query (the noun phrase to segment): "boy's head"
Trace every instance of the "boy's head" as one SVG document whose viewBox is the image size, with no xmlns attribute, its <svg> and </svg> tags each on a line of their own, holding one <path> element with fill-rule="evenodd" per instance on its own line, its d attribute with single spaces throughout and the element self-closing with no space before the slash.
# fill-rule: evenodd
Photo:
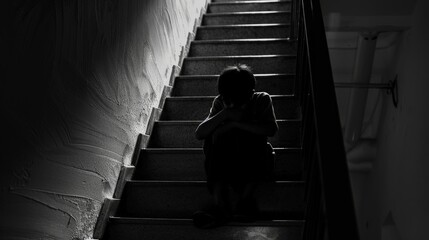
<svg viewBox="0 0 429 240">
<path fill-rule="evenodd" d="M 217 86 L 218 84 L 218 92 L 221 96 L 224 102 L 229 105 L 233 104 L 235 106 L 241 106 L 249 101 L 251 96 L 254 92 L 256 81 L 254 76 L 251 70 L 247 65 L 243 64 L 236 64 L 238 65 L 230 66 L 226 67 L 221 73 L 218 79 Z"/>
</svg>

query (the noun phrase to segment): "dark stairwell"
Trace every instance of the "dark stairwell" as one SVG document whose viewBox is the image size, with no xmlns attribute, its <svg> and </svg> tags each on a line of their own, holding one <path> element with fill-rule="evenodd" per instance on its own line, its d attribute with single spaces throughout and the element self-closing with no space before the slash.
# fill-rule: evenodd
<svg viewBox="0 0 429 240">
<path fill-rule="evenodd" d="M 137 159 L 133 154 L 134 146 L 138 143 L 137 151 L 147 147 L 148 128 L 161 114 L 164 104 L 158 105 L 164 86 L 168 93 L 173 81 L 169 76 L 178 74 L 184 54 L 179 55 L 189 35 L 207 0 L 66 1 L 30 1 L 4 0 L 0 9 L 3 23 L 0 35 L 1 51 L 3 138 L 0 189 L 0 239 L 99 239 L 104 230 L 93 227 L 110 216 L 119 216 L 114 206 L 122 198 L 123 179 L 129 179 Z M 428 185 L 429 125 L 428 90 L 429 22 L 429 2 L 425 0 L 321 0 L 325 29 L 317 0 L 303 0 L 300 13 L 291 10 L 293 39 L 298 38 L 296 80 L 280 82 L 285 84 L 294 83 L 299 90 L 287 93 L 301 94 L 299 98 L 302 120 L 301 158 L 306 170 L 301 179 L 305 181 L 304 230 L 307 239 L 349 239 L 355 237 L 355 224 L 343 151 L 329 61 L 331 60 L 336 84 L 351 81 L 354 57 L 360 48 L 355 42 L 362 31 L 387 30 L 379 35 L 371 82 L 387 83 L 398 76 L 399 103 L 395 107 L 390 96 L 383 91 L 371 90 L 378 99 L 368 98 L 366 110 L 376 106 L 381 117 L 366 128 L 377 141 L 373 151 L 360 151 L 364 157 L 373 154 L 370 164 L 364 159 L 365 168 L 356 168 L 356 156 L 348 158 L 361 235 L 361 239 L 376 240 L 388 238 L 413 240 L 428 239 L 429 199 Z M 337 89 L 341 118 L 347 115 L 349 89 Z M 201 83 L 209 79 L 201 76 L 188 80 L 184 90 L 194 89 L 191 85 Z M 265 21 L 263 15 L 252 14 L 252 20 Z M 326 52 L 325 30 L 328 38 L 330 59 Z M 216 92 L 204 93 L 200 90 L 197 95 L 214 96 Z M 285 85 L 271 90 L 294 89 Z M 259 75 L 259 85 L 269 82 Z M 135 141 L 140 133 L 142 141 Z M 284 93 L 270 92 L 275 96 Z"/>
<path fill-rule="evenodd" d="M 334 116 L 331 124 L 322 117 L 315 119 L 320 113 L 314 103 L 317 97 L 311 75 L 324 68 L 326 82 L 331 81 L 329 61 L 322 64 L 315 71 L 311 57 L 315 56 L 312 36 L 309 36 L 309 28 L 314 28 L 313 34 L 320 34 L 324 25 L 304 25 L 303 19 L 321 18 L 320 11 L 315 15 L 309 11 L 309 6 L 302 5 L 297 1 L 219 1 L 209 3 L 207 11 L 185 58 L 179 75 L 175 79 L 171 95 L 165 99 L 160 118 L 154 122 L 147 148 L 141 149 L 132 180 L 126 181 L 117 212 L 109 218 L 103 239 L 254 239 L 319 239 L 327 233 L 331 239 L 345 239 L 340 237 L 347 236 L 351 239 L 358 239 L 355 227 L 353 208 L 342 146 L 341 130 Z M 275 183 L 264 183 L 258 189 L 257 194 L 261 212 L 261 219 L 253 223 L 229 223 L 225 226 L 208 230 L 194 228 L 191 218 L 192 214 L 212 201 L 206 187 L 203 161 L 202 142 L 195 139 L 194 132 L 197 126 L 207 115 L 215 95 L 217 75 L 225 66 L 244 63 L 252 67 L 257 79 L 257 90 L 271 93 L 280 131 L 269 140 L 275 148 L 276 154 Z M 326 132 L 332 126 L 337 129 L 330 135 L 339 146 L 333 148 L 335 154 L 319 150 L 324 143 L 319 138 L 327 137 Z M 327 101 L 330 105 L 325 113 L 335 116 L 336 102 L 330 102 L 335 98 L 327 83 Z M 333 179 L 339 175 L 338 191 L 346 190 L 344 199 L 332 196 Z M 349 221 L 343 229 L 332 232 L 331 218 L 336 218 L 338 222 Z M 333 156 L 343 162 L 333 167 L 323 161 Z M 323 175 L 336 170 L 344 172 L 333 176 Z M 325 190 L 330 190 L 330 196 L 326 196 Z M 338 208 L 332 208 L 336 203 Z M 342 235 L 349 230 L 348 235 Z"/>
</svg>

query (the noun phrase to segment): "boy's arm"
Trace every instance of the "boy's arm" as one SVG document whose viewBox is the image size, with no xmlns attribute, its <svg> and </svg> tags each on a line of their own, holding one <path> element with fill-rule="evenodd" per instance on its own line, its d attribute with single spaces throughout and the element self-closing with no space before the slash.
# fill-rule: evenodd
<svg viewBox="0 0 429 240">
<path fill-rule="evenodd" d="M 233 122 L 240 121 L 242 117 L 243 112 L 239 110 L 226 108 L 220 111 L 213 116 L 210 116 L 201 123 L 197 128 L 195 132 L 195 135 L 198 140 L 202 140 L 206 138 L 212 134 L 217 129 L 222 127 L 224 129 L 220 132 L 224 132 L 228 129 L 231 129 L 233 125 L 231 125 Z"/>
<path fill-rule="evenodd" d="M 259 135 L 262 135 L 270 137 L 274 136 L 275 134 L 278 130 L 278 126 L 276 122 L 231 122 L 233 123 L 233 127 Z"/>
<path fill-rule="evenodd" d="M 195 135 L 198 140 L 202 140 L 206 138 L 220 125 L 226 120 L 225 111 L 221 110 L 221 111 L 214 115 L 215 116 L 210 116 L 203 121 L 197 128 L 195 132 Z"/>
<path fill-rule="evenodd" d="M 261 98 L 259 103 L 262 108 L 261 114 L 259 120 L 254 122 L 248 122 L 242 121 L 233 123 L 234 127 L 253 133 L 258 135 L 262 135 L 270 137 L 276 135 L 274 134 L 278 131 L 278 127 L 271 98 L 268 94 L 264 94 Z"/>
<path fill-rule="evenodd" d="M 198 140 L 202 140 L 206 138 L 214 132 L 217 128 L 223 124 L 228 121 L 236 121 L 241 120 L 242 115 L 243 115 L 241 111 L 239 111 L 232 109 L 228 109 L 224 108 L 221 98 L 217 97 L 213 102 L 210 112 L 209 116 L 198 126 L 195 132 L 195 135 Z"/>
</svg>

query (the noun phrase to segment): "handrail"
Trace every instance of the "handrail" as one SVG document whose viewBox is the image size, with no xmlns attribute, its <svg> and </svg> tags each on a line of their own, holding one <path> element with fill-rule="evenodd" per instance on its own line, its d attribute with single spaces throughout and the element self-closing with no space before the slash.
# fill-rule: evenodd
<svg viewBox="0 0 429 240">
<path fill-rule="evenodd" d="M 397 75 L 394 80 L 387 83 L 366 83 L 368 84 L 362 83 L 358 83 L 340 82 L 336 82 L 335 85 L 336 88 L 349 88 L 368 89 L 372 89 L 387 90 L 387 94 L 392 96 L 392 101 L 395 108 L 397 107 L 398 103 L 398 94 Z"/>
<path fill-rule="evenodd" d="M 303 133 L 302 144 L 306 169 L 307 187 L 306 192 L 307 206 L 305 219 L 306 221 L 303 239 L 358 240 L 359 235 L 345 151 L 334 84 L 324 26 L 319 0 L 296 0 L 297 9 L 295 26 L 297 26 L 298 51 L 297 58 L 297 94 L 300 98 L 303 115 Z"/>
</svg>

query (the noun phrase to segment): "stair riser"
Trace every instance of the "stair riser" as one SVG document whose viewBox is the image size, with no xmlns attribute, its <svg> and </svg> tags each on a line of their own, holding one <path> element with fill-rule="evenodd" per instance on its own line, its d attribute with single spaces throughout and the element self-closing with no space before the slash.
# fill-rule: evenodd
<svg viewBox="0 0 429 240">
<path fill-rule="evenodd" d="M 251 42 L 247 41 L 239 42 L 229 42 L 207 43 L 203 43 L 195 42 L 191 44 L 189 56 L 191 57 L 200 56 L 225 56 L 258 55 L 263 55 L 292 54 L 296 54 L 296 49 L 295 44 L 287 41 L 255 41 Z"/>
<path fill-rule="evenodd" d="M 182 152 L 175 152 L 171 153 L 171 151 L 157 152 L 148 152 L 143 150 L 140 156 L 139 164 L 135 171 L 134 179 L 137 180 L 166 180 L 165 179 L 177 181 L 201 181 L 206 180 L 206 177 L 204 167 L 204 161 L 205 157 L 202 151 Z M 276 152 L 276 165 L 274 173 L 274 180 L 300 180 L 302 173 L 302 162 L 300 158 L 300 152 L 296 151 L 292 152 L 285 152 L 280 150 Z"/>
<path fill-rule="evenodd" d="M 199 123 L 180 123 L 182 122 L 173 123 L 156 122 L 149 143 L 149 147 L 156 148 L 199 148 L 203 146 L 203 141 L 200 141 L 195 138 L 195 130 Z M 298 147 L 300 144 L 300 122 L 281 122 L 278 122 L 279 130 L 275 136 L 268 139 L 274 147 Z"/>
<path fill-rule="evenodd" d="M 267 38 L 286 38 L 290 36 L 290 25 L 276 25 L 274 26 L 248 26 L 210 27 L 199 27 L 196 34 L 196 40 L 203 40 L 236 39 L 244 39 Z"/>
<path fill-rule="evenodd" d="M 194 212 L 212 203 L 212 199 L 205 183 L 132 183 L 128 182 L 126 188 L 126 198 L 122 200 L 125 201 L 125 214 L 130 217 L 167 218 L 190 218 Z M 259 206 L 262 215 L 266 217 L 272 217 L 275 219 L 285 219 L 289 216 L 302 216 L 304 199 L 304 184 L 300 183 L 290 182 L 291 183 L 273 184 L 261 184 L 255 193 Z"/>
<path fill-rule="evenodd" d="M 223 25 L 246 24 L 251 24 L 274 23 L 290 23 L 290 14 L 285 12 L 279 12 L 281 13 L 258 14 L 233 14 L 229 15 L 222 14 L 216 15 L 218 14 L 206 14 L 203 19 L 203 25 Z"/>
<path fill-rule="evenodd" d="M 290 2 L 270 2 L 266 3 L 260 2 L 262 3 L 242 3 L 238 4 L 232 3 L 219 3 L 209 4 L 207 13 L 235 12 L 239 12 L 258 11 L 289 11 L 291 10 L 291 6 Z"/>
<path fill-rule="evenodd" d="M 208 115 L 213 102 L 214 98 L 201 98 L 195 99 L 189 98 L 185 99 L 177 98 L 167 98 L 166 100 L 161 118 L 161 120 L 204 120 Z M 297 98 L 287 97 L 272 97 L 273 105 L 277 119 L 295 119 L 299 117 L 299 104 Z"/>
<path fill-rule="evenodd" d="M 171 98 L 166 99 L 160 121 L 156 121 L 151 134 L 148 149 L 141 150 L 139 161 L 134 172 L 133 181 L 128 181 L 124 189 L 116 215 L 130 217 L 129 219 L 111 217 L 103 239 L 130 239 L 174 240 L 188 239 L 192 240 L 243 239 L 301 239 L 304 221 L 292 223 L 280 223 L 276 221 L 260 224 L 260 222 L 236 225 L 232 224 L 218 228 L 206 230 L 197 229 L 189 220 L 195 211 L 200 210 L 213 203 L 205 182 L 204 155 L 201 148 L 204 142 L 196 140 L 194 132 L 200 121 L 206 117 L 214 98 Z M 180 77 L 176 78 L 172 96 L 217 96 L 216 77 L 225 67 L 241 63 L 249 65 L 255 74 L 285 74 L 281 76 L 257 76 L 257 84 L 256 91 L 263 91 L 273 95 L 290 95 L 294 93 L 296 60 L 296 44 L 284 40 L 280 41 L 275 39 L 284 39 L 290 36 L 291 14 L 286 12 L 276 13 L 228 14 L 232 12 L 267 11 L 291 11 L 291 1 L 233 2 L 229 0 L 211 0 L 208 6 L 208 14 L 204 15 L 203 26 L 197 29 L 195 40 L 260 39 L 265 40 L 251 42 L 243 41 L 193 42 L 181 68 Z M 262 219 L 303 219 L 305 207 L 305 182 L 289 182 L 262 183 L 256 192 Z M 276 153 L 275 179 L 279 181 L 302 180 L 304 170 L 300 147 L 301 137 L 301 122 L 297 120 L 278 120 L 279 132 L 268 140 L 277 148 L 289 147 L 294 149 L 279 149 Z M 298 103 L 293 97 L 272 97 L 277 119 L 298 119 L 300 115 Z M 166 222 L 159 218 L 170 218 Z M 226 1 L 231 3 L 213 3 Z M 152 218 L 146 220 L 137 218 Z"/>
<path fill-rule="evenodd" d="M 273 1 L 271 0 L 211 0 L 212 3 L 228 3 L 235 2 L 233 3 L 238 2 L 255 2 L 260 1 L 264 2 L 265 1 Z M 279 1 L 283 1 L 287 2 L 287 0 L 281 0 Z"/>
<path fill-rule="evenodd" d="M 144 239 L 157 240 L 184 240 L 217 240 L 221 239 L 226 240 L 233 240 L 256 239 L 255 236 L 267 236 L 270 238 L 256 238 L 259 239 L 300 239 L 302 232 L 302 226 L 263 226 L 259 227 L 235 226 L 224 226 L 220 228 L 210 229 L 199 229 L 190 224 L 184 225 L 173 224 L 169 225 L 159 224 L 150 224 L 114 223 L 109 226 L 107 239 L 112 240 L 140 240 Z"/>
<path fill-rule="evenodd" d="M 239 1 L 240 2 L 252 2 L 259 1 L 257 0 L 211 0 L 212 3 L 222 3 L 235 2 Z M 258 0 L 260 1 L 265 1 L 267 0 Z"/>
<path fill-rule="evenodd" d="M 276 56 L 274 57 L 229 57 L 224 58 L 220 57 L 210 58 L 185 58 L 181 74 L 184 75 L 212 75 L 219 74 L 225 67 L 234 65 L 240 63 L 248 65 L 252 68 L 253 73 L 257 74 L 270 73 L 286 73 L 291 74 L 295 72 L 296 57 L 292 56 Z"/>
<path fill-rule="evenodd" d="M 217 89 L 217 76 L 210 77 L 202 76 L 197 78 L 195 77 L 190 78 L 184 77 L 176 77 L 175 84 L 173 90 L 173 96 L 215 96 L 218 94 Z M 289 95 L 294 93 L 294 84 L 295 76 L 292 75 L 288 76 L 256 76 L 256 91 L 263 91 L 268 93 L 272 95 Z"/>
</svg>

